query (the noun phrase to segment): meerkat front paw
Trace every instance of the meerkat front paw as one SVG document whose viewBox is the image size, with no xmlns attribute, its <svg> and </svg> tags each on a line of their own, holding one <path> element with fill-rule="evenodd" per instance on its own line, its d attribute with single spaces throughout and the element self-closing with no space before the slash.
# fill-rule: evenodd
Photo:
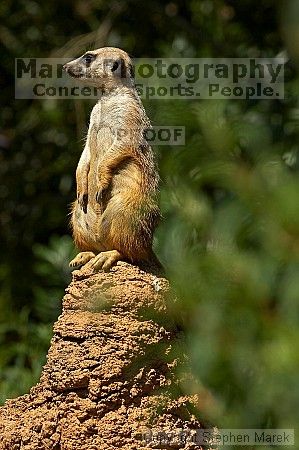
<svg viewBox="0 0 299 450">
<path fill-rule="evenodd" d="M 95 254 L 92 252 L 80 252 L 69 264 L 69 266 L 73 268 L 77 268 L 83 266 L 93 258 L 95 257 Z"/>
<path fill-rule="evenodd" d="M 77 200 L 84 213 L 87 213 L 88 198 L 88 194 L 82 194 L 78 193 L 77 196 Z"/>
<path fill-rule="evenodd" d="M 96 192 L 96 202 L 100 204 L 102 202 L 103 196 L 103 191 L 104 190 L 100 189 Z"/>
<path fill-rule="evenodd" d="M 111 177 L 101 171 L 98 175 L 98 183 L 97 181 L 98 188 L 96 194 L 96 200 L 99 204 L 100 203 L 103 201 L 103 198 L 109 186 L 111 181 Z"/>
<path fill-rule="evenodd" d="M 106 188 L 99 188 L 97 192 L 96 193 L 96 202 L 100 204 L 103 202 L 103 199 Z"/>
</svg>

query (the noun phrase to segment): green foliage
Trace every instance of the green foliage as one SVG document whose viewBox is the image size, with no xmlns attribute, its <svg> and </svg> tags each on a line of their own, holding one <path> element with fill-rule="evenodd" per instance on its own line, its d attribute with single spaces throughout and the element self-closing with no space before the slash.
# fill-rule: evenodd
<svg viewBox="0 0 299 450">
<path fill-rule="evenodd" d="M 253 57 L 278 55 L 286 46 L 293 60 L 287 67 L 288 79 L 285 101 L 193 101 L 156 100 L 144 102 L 154 124 L 186 126 L 186 146 L 156 148 L 161 176 L 161 206 L 164 218 L 156 236 L 155 246 L 179 295 L 173 314 L 181 320 L 187 336 L 188 350 L 202 400 L 200 407 L 204 416 L 223 427 L 291 428 L 298 423 L 298 329 L 299 255 L 298 160 L 299 117 L 297 64 L 298 60 L 298 1 L 262 1 L 204 0 L 165 2 L 155 0 L 146 4 L 132 0 L 111 3 L 101 1 L 45 2 L 5 0 L 0 7 L 1 24 L 3 79 L 9 84 L 14 78 L 13 57 L 48 56 L 55 54 L 63 47 L 65 52 L 79 54 L 87 48 L 110 45 L 122 47 L 134 56 L 173 57 Z M 59 313 L 59 301 L 69 278 L 67 265 L 73 251 L 66 218 L 69 204 L 75 196 L 74 174 L 88 120 L 91 103 L 84 101 L 13 101 L 11 88 L 4 88 L 1 113 L 3 128 L 0 171 L 1 233 L 0 277 L 1 281 L 0 362 L 1 399 L 27 391 L 36 380 L 48 346 L 51 323 Z M 66 48 L 67 43 L 79 35 L 86 35 Z"/>
<path fill-rule="evenodd" d="M 53 235 L 50 239 L 48 245 L 35 244 L 33 250 L 36 257 L 35 272 L 38 276 L 38 280 L 33 287 L 34 302 L 33 303 L 33 311 L 36 317 L 41 321 L 51 322 L 56 320 L 58 311 L 60 310 L 60 303 L 61 299 L 64 294 L 64 288 L 71 280 L 69 261 L 75 257 L 75 250 L 74 245 L 70 236 L 66 235 L 60 237 Z"/>
<path fill-rule="evenodd" d="M 255 133 L 250 132 L 251 124 L 246 122 L 246 117 L 253 113 L 247 111 L 236 130 L 230 109 L 206 104 L 197 110 L 198 127 L 203 126 L 204 146 L 188 145 L 188 151 L 199 159 L 197 171 L 177 165 L 170 179 L 184 180 L 163 192 L 168 204 L 171 226 L 165 220 L 161 227 L 161 249 L 171 277 L 177 289 L 180 302 L 176 314 L 184 314 L 184 326 L 188 336 L 194 372 L 205 388 L 211 392 L 215 400 L 206 406 L 207 417 L 226 427 L 280 427 L 295 426 L 298 420 L 295 404 L 299 399 L 297 378 L 299 363 L 295 342 L 299 340 L 298 319 L 299 266 L 298 261 L 299 216 L 298 201 L 299 183 L 297 173 L 290 171 L 283 161 L 283 148 L 280 155 L 270 139 L 264 140 L 262 131 L 258 140 Z M 250 155 L 250 163 L 241 153 L 240 130 L 243 126 L 248 139 L 243 151 Z M 222 139 L 217 137 L 219 121 Z M 209 117 L 212 125 L 208 127 L 205 116 Z"/>
<path fill-rule="evenodd" d="M 45 361 L 51 335 L 51 328 L 48 324 L 38 323 L 33 323 L 29 321 L 29 309 L 25 307 L 17 314 L 12 310 L 4 312 L 1 307 L 0 334 L 0 339 L 1 343 L 0 352 L 0 381 L 1 385 L 0 398 L 2 404 L 6 399 L 15 397 L 21 393 L 27 392 L 32 385 L 38 381 L 41 369 Z"/>
<path fill-rule="evenodd" d="M 35 257 L 35 264 L 32 270 L 36 277 L 36 284 L 32 286 L 32 297 L 28 303 L 24 300 L 24 305 L 16 314 L 13 299 L 8 303 L 8 298 L 4 293 L 0 300 L 0 347 L 0 402 L 4 402 L 6 398 L 12 398 L 27 391 L 39 378 L 41 369 L 45 361 L 52 330 L 52 324 L 57 318 L 61 308 L 60 302 L 64 292 L 64 288 L 70 281 L 70 270 L 67 263 L 75 256 L 74 247 L 70 236 L 59 236 L 52 235 L 48 245 L 35 244 L 33 250 Z"/>
</svg>

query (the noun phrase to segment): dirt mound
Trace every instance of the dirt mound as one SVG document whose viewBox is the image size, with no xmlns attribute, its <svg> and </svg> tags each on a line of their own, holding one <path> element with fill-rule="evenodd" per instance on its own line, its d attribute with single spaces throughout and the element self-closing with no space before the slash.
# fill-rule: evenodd
<svg viewBox="0 0 299 450">
<path fill-rule="evenodd" d="M 176 326 L 169 318 L 167 312 L 167 299 L 170 294 L 168 281 L 125 263 L 120 263 L 109 273 L 93 273 L 85 269 L 74 272 L 73 281 L 67 289 L 63 302 L 63 312 L 54 326 L 54 334 L 39 384 L 31 389 L 30 393 L 14 400 L 9 400 L 0 410 L 0 450 L 38 450 L 92 450 L 173 448 L 198 449 L 198 444 L 183 443 L 182 430 L 193 430 L 192 436 L 200 426 L 194 415 L 195 397 L 189 398 L 180 394 L 179 383 L 176 376 L 177 356 L 174 350 L 174 342 L 179 338 Z M 164 431 L 153 434 L 152 429 Z M 186 441 L 192 441 L 191 434 Z"/>
</svg>

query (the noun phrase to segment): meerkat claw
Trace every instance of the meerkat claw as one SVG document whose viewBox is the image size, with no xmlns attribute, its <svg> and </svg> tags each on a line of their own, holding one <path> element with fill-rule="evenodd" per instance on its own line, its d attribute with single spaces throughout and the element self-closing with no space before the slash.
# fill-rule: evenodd
<svg viewBox="0 0 299 450">
<path fill-rule="evenodd" d="M 84 213 L 87 213 L 88 198 L 88 194 L 84 194 L 82 198 L 82 208 Z"/>
<path fill-rule="evenodd" d="M 97 191 L 96 195 L 96 199 L 97 203 L 101 204 L 100 203 L 102 202 L 103 198 L 103 189 L 99 189 L 101 190 Z"/>
<path fill-rule="evenodd" d="M 95 257 L 95 254 L 92 252 L 80 252 L 69 264 L 70 267 L 73 268 L 78 268 L 84 265 L 88 262 L 93 258 Z"/>
<path fill-rule="evenodd" d="M 78 200 L 78 202 L 84 213 L 87 213 L 88 195 L 88 194 L 79 195 L 81 194 L 79 194 L 77 198 Z"/>
</svg>

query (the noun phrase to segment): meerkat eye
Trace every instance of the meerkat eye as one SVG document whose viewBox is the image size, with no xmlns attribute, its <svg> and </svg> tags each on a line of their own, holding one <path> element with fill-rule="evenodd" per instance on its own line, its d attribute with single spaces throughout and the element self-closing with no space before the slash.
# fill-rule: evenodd
<svg viewBox="0 0 299 450">
<path fill-rule="evenodd" d="M 91 62 L 95 59 L 95 55 L 89 54 L 87 54 L 83 56 L 83 59 L 86 65 L 87 63 L 87 65 L 91 64 Z"/>
<path fill-rule="evenodd" d="M 119 61 L 115 61 L 112 66 L 111 71 L 114 72 L 119 66 Z"/>
</svg>

